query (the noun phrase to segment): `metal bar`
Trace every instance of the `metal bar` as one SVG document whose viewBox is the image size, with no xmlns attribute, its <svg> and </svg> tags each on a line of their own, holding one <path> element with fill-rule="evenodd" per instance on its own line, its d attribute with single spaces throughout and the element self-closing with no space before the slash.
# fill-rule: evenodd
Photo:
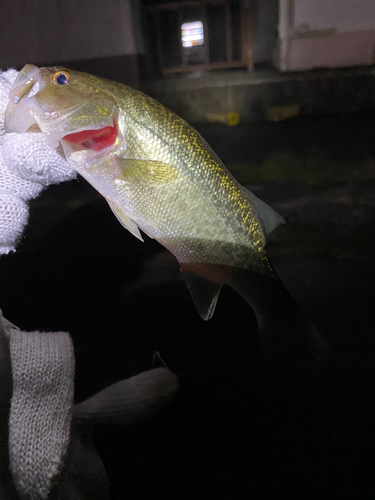
<svg viewBox="0 0 375 500">
<path fill-rule="evenodd" d="M 241 5 L 241 29 L 242 61 L 247 67 L 249 71 L 252 71 L 254 67 L 253 60 L 253 48 L 252 25 L 252 20 L 251 11 L 248 0 L 242 0 Z"/>
<path fill-rule="evenodd" d="M 180 7 L 185 6 L 198 6 L 204 4 L 216 4 L 221 5 L 227 3 L 227 0 L 186 0 L 181 2 L 175 3 L 177 2 L 158 5 L 149 6 L 148 9 L 152 11 L 153 10 L 165 10 L 163 9 L 172 10 L 176 10 Z"/>
<path fill-rule="evenodd" d="M 211 70 L 220 69 L 237 68 L 246 67 L 246 63 L 241 61 L 233 61 L 229 62 L 223 62 L 204 64 L 200 65 L 188 66 L 184 68 L 181 66 L 177 66 L 173 67 L 165 68 L 164 73 L 167 74 L 179 73 L 186 72 L 201 71 L 204 69 Z"/>
<path fill-rule="evenodd" d="M 156 21 L 157 41 L 157 50 L 159 62 L 160 67 L 163 73 L 165 72 L 164 58 L 163 51 L 161 35 L 160 18 L 160 14 L 161 13 L 157 12 L 155 13 Z"/>
<path fill-rule="evenodd" d="M 210 64 L 209 43 L 209 32 L 207 18 L 207 9 L 206 5 L 202 5 L 201 8 L 202 8 L 203 18 L 203 26 L 204 40 L 205 60 L 205 64 L 206 66 Z"/>
<path fill-rule="evenodd" d="M 181 9 L 178 9 L 179 31 L 180 29 L 179 42 L 180 50 L 182 65 L 183 68 L 186 68 L 188 66 L 187 63 L 187 58 L 186 54 L 185 49 L 183 46 L 181 32 L 182 20 L 181 13 Z"/>
<path fill-rule="evenodd" d="M 232 29 L 231 16 L 230 6 L 229 2 L 226 2 L 225 7 L 225 24 L 226 46 L 226 57 L 227 61 L 232 61 L 233 59 L 232 33 Z"/>
<path fill-rule="evenodd" d="M 154 71 L 153 70 L 154 68 L 152 63 L 151 48 L 150 37 L 148 31 L 145 30 L 144 34 L 144 38 L 146 50 L 145 55 L 146 65 L 148 76 L 149 76 L 153 75 Z M 150 20 L 147 16 L 147 12 L 143 6 L 141 9 L 142 20 L 144 24 L 149 25 Z"/>
</svg>

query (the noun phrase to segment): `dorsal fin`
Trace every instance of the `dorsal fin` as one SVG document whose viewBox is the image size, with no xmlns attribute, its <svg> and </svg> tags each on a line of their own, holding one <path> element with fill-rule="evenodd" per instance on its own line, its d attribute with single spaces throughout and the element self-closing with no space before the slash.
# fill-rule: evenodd
<svg viewBox="0 0 375 500">
<path fill-rule="evenodd" d="M 252 193 L 252 192 L 245 188 L 245 192 L 252 206 L 254 207 L 259 219 L 266 237 L 274 230 L 279 226 L 285 223 L 285 219 L 272 208 L 267 204 Z"/>
<path fill-rule="evenodd" d="M 200 315 L 203 320 L 208 320 L 213 316 L 218 298 L 222 285 L 216 283 L 191 271 L 185 271 L 182 264 L 181 269 L 185 274 L 187 286 L 192 296 L 192 299 Z"/>
</svg>

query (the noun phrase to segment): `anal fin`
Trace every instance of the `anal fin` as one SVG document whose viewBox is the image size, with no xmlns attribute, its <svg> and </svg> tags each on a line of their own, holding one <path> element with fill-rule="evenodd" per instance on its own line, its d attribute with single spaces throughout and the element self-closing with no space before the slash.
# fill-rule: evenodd
<svg viewBox="0 0 375 500">
<path fill-rule="evenodd" d="M 192 299 L 200 315 L 203 320 L 208 320 L 213 316 L 220 291 L 221 291 L 222 285 L 186 269 L 181 264 L 181 269 L 185 274 L 187 286 L 192 296 Z"/>
</svg>

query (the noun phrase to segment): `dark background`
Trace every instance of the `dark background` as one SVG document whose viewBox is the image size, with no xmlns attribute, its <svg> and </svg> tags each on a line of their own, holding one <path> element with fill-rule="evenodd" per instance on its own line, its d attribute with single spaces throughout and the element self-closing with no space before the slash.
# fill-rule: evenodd
<svg viewBox="0 0 375 500">
<path fill-rule="evenodd" d="M 194 124 L 237 178 L 285 217 L 287 223 L 270 235 L 266 249 L 279 275 L 296 299 L 302 304 L 333 349 L 333 361 L 320 378 L 303 379 L 297 372 L 291 380 L 277 383 L 277 392 L 265 384 L 260 370 L 255 316 L 239 295 L 224 286 L 213 319 L 204 323 L 197 314 L 175 260 L 156 242 L 146 237 L 143 244 L 122 228 L 102 198 L 82 179 L 50 188 L 30 204 L 30 220 L 16 253 L 0 258 L 0 305 L 5 317 L 26 331 L 69 331 L 72 337 L 76 356 L 75 398 L 78 403 L 106 386 L 151 368 L 156 350 L 179 379 L 180 389 L 174 402 L 153 420 L 128 427 L 99 425 L 93 435 L 110 479 L 113 499 L 258 499 L 344 497 L 368 498 L 374 490 L 375 382 L 374 246 L 375 242 L 375 162 L 374 61 L 361 56 L 372 52 L 360 41 L 369 19 L 362 9 L 358 11 L 344 48 L 334 42 L 333 65 L 319 70 L 313 63 L 321 42 L 330 41 L 325 31 L 314 33 L 314 26 L 293 26 L 292 8 L 287 26 L 290 45 L 303 43 L 308 32 L 318 49 L 305 52 L 308 71 L 291 73 L 278 71 L 278 1 L 250 0 L 253 71 L 237 70 L 210 72 L 151 80 L 162 75 L 158 64 L 155 25 L 143 44 L 144 10 L 163 1 L 21 0 L 0 3 L 0 67 L 61 64 L 143 88 Z M 278 122 L 265 121 L 274 106 L 283 113 L 296 104 L 298 117 Z M 233 128 L 220 123 L 200 123 L 213 114 L 224 123 L 234 111 L 242 121 Z M 338 68 L 348 53 L 353 64 L 369 64 L 358 68 Z M 346 13 L 337 10 L 337 20 Z M 336 11 L 327 3 L 330 15 Z"/>
<path fill-rule="evenodd" d="M 199 318 L 174 259 L 156 242 L 146 237 L 143 244 L 126 232 L 114 218 L 105 201 L 82 179 L 50 188 L 31 204 L 31 218 L 17 252 L 0 259 L 0 302 L 5 316 L 24 330 L 70 331 L 76 352 L 76 401 L 80 401 L 106 386 L 151 367 L 154 352 L 158 350 L 168 367 L 178 375 L 181 386 L 175 401 L 158 417 L 151 421 L 129 427 L 98 426 L 93 435 L 110 477 L 113 498 L 275 498 L 297 496 L 304 498 L 346 494 L 364 498 L 373 482 L 374 448 L 374 264 L 373 260 L 375 208 L 374 203 L 375 174 L 374 115 L 363 113 L 298 118 L 278 123 L 261 122 L 230 127 L 218 124 L 203 124 L 199 129 L 219 155 L 242 178 L 251 180 L 247 165 L 263 166 L 264 172 L 252 184 L 253 191 L 285 216 L 288 224 L 277 229 L 268 242 L 268 252 L 280 276 L 299 302 L 303 304 L 334 350 L 335 361 L 332 373 L 319 383 L 300 385 L 299 389 L 283 387 L 278 396 L 263 390 L 259 374 L 255 318 L 249 306 L 227 286 L 222 290 L 214 318 L 206 323 Z M 307 180 L 286 168 L 274 172 L 268 158 L 282 158 L 314 165 Z"/>
</svg>

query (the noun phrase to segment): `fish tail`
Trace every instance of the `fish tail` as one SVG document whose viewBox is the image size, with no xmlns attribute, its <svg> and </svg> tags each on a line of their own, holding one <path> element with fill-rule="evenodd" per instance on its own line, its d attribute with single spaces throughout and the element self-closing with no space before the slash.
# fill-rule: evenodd
<svg viewBox="0 0 375 500">
<path fill-rule="evenodd" d="M 262 363 L 268 371 L 277 373 L 283 370 L 298 371 L 312 367 L 329 358 L 331 351 L 327 342 L 310 320 L 306 312 L 302 307 L 292 296 L 283 284 L 275 271 L 270 268 L 272 272 L 265 274 L 256 273 L 246 269 L 228 266 L 205 264 L 181 265 L 183 271 L 187 274 L 187 282 L 194 302 L 203 319 L 208 319 L 212 317 L 221 288 L 225 283 L 232 287 L 251 307 L 255 313 L 258 324 L 258 338 L 262 359 Z"/>
<path fill-rule="evenodd" d="M 282 367 L 292 371 L 312 368 L 331 357 L 331 350 L 327 342 L 315 326 L 302 306 L 295 300 L 274 271 L 271 276 L 255 273 L 245 269 L 235 269 L 227 274 L 227 283 L 244 298 L 254 311 L 258 324 L 258 336 L 264 365 L 267 366 L 267 371 L 279 372 Z"/>
</svg>

